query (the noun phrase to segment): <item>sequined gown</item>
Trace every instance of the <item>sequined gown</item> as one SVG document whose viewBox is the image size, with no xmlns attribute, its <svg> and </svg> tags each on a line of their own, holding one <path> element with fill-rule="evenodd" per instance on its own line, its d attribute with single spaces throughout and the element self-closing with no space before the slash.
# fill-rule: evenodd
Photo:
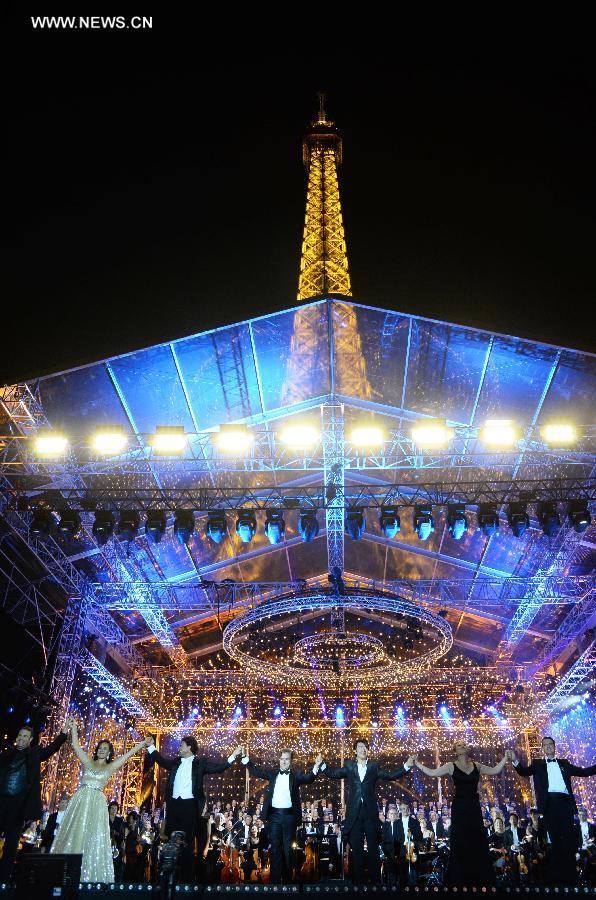
<svg viewBox="0 0 596 900">
<path fill-rule="evenodd" d="M 86 768 L 79 787 L 70 800 L 59 830 L 51 849 L 51 853 L 82 854 L 81 882 L 93 882 L 114 883 L 114 871 L 110 833 L 108 808 L 104 790 L 105 785 L 113 773 Z"/>
</svg>

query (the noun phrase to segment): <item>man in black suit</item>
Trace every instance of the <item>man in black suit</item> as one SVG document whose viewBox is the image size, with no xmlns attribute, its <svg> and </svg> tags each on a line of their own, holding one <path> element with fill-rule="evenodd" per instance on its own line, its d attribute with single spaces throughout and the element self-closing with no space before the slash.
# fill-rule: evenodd
<svg viewBox="0 0 596 900">
<path fill-rule="evenodd" d="M 509 817 L 509 827 L 505 829 L 503 839 L 504 846 L 509 852 L 513 847 L 517 848 L 522 842 L 525 836 L 525 829 L 521 829 L 519 826 L 519 817 L 513 812 Z"/>
<path fill-rule="evenodd" d="M 589 846 L 596 844 L 596 824 L 589 822 L 587 810 L 583 807 L 579 809 L 579 820 L 576 824 L 577 842 L 577 848 L 586 850 Z"/>
<path fill-rule="evenodd" d="M 428 825 L 429 829 L 433 831 L 435 838 L 435 842 L 444 838 L 445 836 L 444 828 L 442 820 L 438 816 L 438 815 L 435 811 L 431 811 L 429 816 L 429 820 Z"/>
<path fill-rule="evenodd" d="M 341 830 L 341 825 L 334 822 L 332 834 L 329 839 L 329 872 L 332 878 L 340 878 L 343 870 L 343 840 Z"/>
<path fill-rule="evenodd" d="M 283 750 L 280 755 L 279 766 L 275 769 L 267 769 L 252 763 L 248 756 L 243 756 L 242 761 L 255 776 L 269 782 L 262 809 L 262 818 L 266 823 L 270 844 L 271 861 L 270 881 L 273 885 L 291 880 L 291 847 L 296 831 L 302 820 L 302 813 L 299 789 L 302 784 L 311 784 L 317 776 L 322 760 L 321 753 L 317 756 L 314 767 L 310 773 L 293 772 L 291 768 L 293 754 L 291 750 Z"/>
<path fill-rule="evenodd" d="M 526 777 L 533 776 L 538 811 L 543 815 L 551 846 L 549 865 L 550 871 L 549 884 L 554 885 L 575 885 L 576 879 L 575 854 L 576 850 L 576 829 L 574 819 L 577 809 L 571 782 L 573 776 L 586 777 L 596 774 L 596 765 L 583 768 L 576 766 L 565 759 L 558 759 L 555 755 L 555 743 L 551 736 L 544 736 L 541 744 L 544 755 L 543 759 L 532 760 L 528 766 L 522 765 L 512 751 L 507 751 L 508 756 L 519 774 Z"/>
<path fill-rule="evenodd" d="M 344 840 L 349 841 L 352 850 L 354 883 L 364 884 L 364 840 L 366 836 L 370 880 L 374 883 L 379 883 L 381 875 L 380 868 L 379 841 L 380 822 L 376 797 L 376 785 L 379 780 L 396 780 L 404 776 L 413 765 L 413 756 L 404 765 L 391 772 L 381 770 L 378 764 L 369 762 L 368 758 L 369 746 L 365 739 L 358 739 L 354 745 L 356 756 L 355 760 L 346 762 L 341 768 L 334 768 L 323 765 L 320 770 L 333 779 L 347 779 L 348 787 L 348 796 L 346 818 L 343 827 Z"/>
<path fill-rule="evenodd" d="M 40 852 L 50 852 L 50 849 L 60 827 L 65 812 L 68 805 L 69 799 L 68 795 L 63 793 L 59 799 L 57 810 L 49 815 L 44 828 L 41 833 Z"/>
<path fill-rule="evenodd" d="M 198 757 L 198 745 L 194 736 L 188 735 L 181 739 L 177 758 L 165 758 L 156 749 L 154 743 L 148 747 L 147 752 L 153 762 L 166 769 L 169 773 L 166 789 L 166 812 L 165 831 L 168 836 L 174 831 L 180 830 L 185 833 L 186 842 L 181 855 L 181 870 L 180 875 L 182 883 L 191 883 L 194 879 L 193 847 L 195 837 L 198 833 L 199 821 L 206 803 L 203 781 L 206 775 L 220 773 L 229 768 L 242 750 L 238 746 L 226 761 L 218 763 L 210 762 L 204 757 Z"/>
<path fill-rule="evenodd" d="M 0 882 L 9 882 L 17 851 L 18 843 L 26 822 L 38 820 L 42 816 L 41 795 L 41 763 L 60 750 L 67 739 L 70 729 L 70 720 L 67 720 L 60 734 L 50 743 L 42 747 L 32 744 L 33 736 L 32 728 L 27 725 L 22 726 L 18 733 L 14 748 L 7 750 L 0 755 L 0 834 L 4 834 L 5 839 L 3 853 L 0 863 Z"/>
<path fill-rule="evenodd" d="M 396 808 L 391 808 L 389 812 L 389 820 L 382 825 L 382 843 L 387 864 L 388 884 L 395 884 L 398 878 L 402 887 L 415 885 L 417 878 L 417 869 L 415 864 L 410 863 L 407 857 L 407 847 L 408 835 L 411 834 L 411 843 L 416 849 L 422 841 L 422 833 L 419 820 L 410 814 L 408 803 L 401 802 L 399 817 Z"/>
</svg>

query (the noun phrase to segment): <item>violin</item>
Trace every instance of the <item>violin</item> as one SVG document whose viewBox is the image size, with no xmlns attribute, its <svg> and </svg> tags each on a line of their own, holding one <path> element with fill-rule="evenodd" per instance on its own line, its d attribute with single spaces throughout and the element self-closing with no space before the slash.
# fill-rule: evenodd
<svg viewBox="0 0 596 900">
<path fill-rule="evenodd" d="M 418 857 L 416 851 L 414 843 L 412 839 L 412 834 L 410 830 L 408 830 L 406 842 L 406 858 L 409 863 L 415 863 Z"/>
</svg>

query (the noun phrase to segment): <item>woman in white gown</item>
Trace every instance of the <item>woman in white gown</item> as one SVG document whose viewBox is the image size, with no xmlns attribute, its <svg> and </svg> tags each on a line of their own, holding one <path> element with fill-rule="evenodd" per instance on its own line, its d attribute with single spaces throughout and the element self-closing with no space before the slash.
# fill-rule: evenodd
<svg viewBox="0 0 596 900">
<path fill-rule="evenodd" d="M 81 882 L 91 882 L 114 883 L 114 872 L 107 800 L 104 794 L 104 788 L 111 776 L 127 762 L 130 757 L 151 743 L 151 738 L 140 741 L 121 757 L 114 759 L 113 746 L 109 740 L 100 740 L 91 759 L 81 747 L 75 723 L 71 721 L 72 746 L 83 767 L 83 776 L 79 787 L 69 802 L 60 829 L 51 849 L 51 853 L 61 853 L 82 854 Z"/>
</svg>

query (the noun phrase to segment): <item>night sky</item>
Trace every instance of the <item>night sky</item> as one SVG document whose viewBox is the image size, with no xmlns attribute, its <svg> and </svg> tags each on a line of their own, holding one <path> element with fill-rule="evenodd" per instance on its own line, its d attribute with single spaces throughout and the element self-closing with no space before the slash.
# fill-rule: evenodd
<svg viewBox="0 0 596 900">
<path fill-rule="evenodd" d="M 338 123 L 344 139 L 344 162 L 340 174 L 345 226 L 354 297 L 359 302 L 593 351 L 589 322 L 595 291 L 594 235 L 595 83 L 589 58 L 528 60 L 527 56 L 450 58 L 428 64 L 395 55 L 402 61 L 382 69 L 352 53 L 341 66 L 282 54 L 265 66 L 261 54 L 180 52 L 155 17 L 152 34 L 35 34 L 21 22 L 18 29 L 19 63 L 4 100 L 6 209 L 9 249 L 0 384 L 62 369 L 295 305 L 306 184 L 300 149 L 303 129 L 316 110 L 316 90 L 328 91 L 328 115 Z"/>
</svg>

